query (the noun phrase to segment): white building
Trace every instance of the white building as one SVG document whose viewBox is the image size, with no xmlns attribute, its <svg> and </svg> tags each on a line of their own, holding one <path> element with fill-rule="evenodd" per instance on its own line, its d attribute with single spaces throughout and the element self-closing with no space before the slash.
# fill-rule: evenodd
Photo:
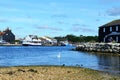
<svg viewBox="0 0 120 80">
<path fill-rule="evenodd" d="M 43 37 L 41 37 L 41 39 L 44 44 L 48 44 L 55 45 L 57 44 L 57 40 L 56 39 L 45 36 Z"/>
</svg>

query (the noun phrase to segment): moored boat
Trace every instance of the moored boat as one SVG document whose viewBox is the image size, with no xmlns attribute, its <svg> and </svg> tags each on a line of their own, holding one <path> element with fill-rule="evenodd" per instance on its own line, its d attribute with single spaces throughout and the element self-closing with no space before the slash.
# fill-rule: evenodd
<svg viewBox="0 0 120 80">
<path fill-rule="evenodd" d="M 25 38 L 22 42 L 22 45 L 25 46 L 41 46 L 42 44 L 41 40 L 35 35 L 30 35 L 26 37 Z"/>
<path fill-rule="evenodd" d="M 22 45 L 25 46 L 41 46 L 43 44 L 41 42 L 29 41 L 23 41 Z"/>
</svg>

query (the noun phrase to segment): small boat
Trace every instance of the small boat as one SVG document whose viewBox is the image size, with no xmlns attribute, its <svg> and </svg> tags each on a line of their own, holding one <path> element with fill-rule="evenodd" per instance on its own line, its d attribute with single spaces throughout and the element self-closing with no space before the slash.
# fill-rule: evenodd
<svg viewBox="0 0 120 80">
<path fill-rule="evenodd" d="M 60 42 L 61 46 L 65 46 L 69 45 L 69 42 L 67 41 L 62 41 Z"/>
</svg>

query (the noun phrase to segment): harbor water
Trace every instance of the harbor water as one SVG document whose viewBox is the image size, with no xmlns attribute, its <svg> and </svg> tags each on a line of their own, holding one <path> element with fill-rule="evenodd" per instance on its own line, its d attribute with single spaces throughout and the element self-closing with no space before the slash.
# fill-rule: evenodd
<svg viewBox="0 0 120 80">
<path fill-rule="evenodd" d="M 105 71 L 113 73 L 120 74 L 120 56 L 107 55 L 99 54 L 93 54 L 85 52 L 74 51 L 70 50 L 75 47 L 69 46 L 0 46 L 0 67 L 17 66 L 21 66 L 38 65 L 57 65 L 74 66 L 78 66 L 92 69 L 96 70 Z"/>
</svg>

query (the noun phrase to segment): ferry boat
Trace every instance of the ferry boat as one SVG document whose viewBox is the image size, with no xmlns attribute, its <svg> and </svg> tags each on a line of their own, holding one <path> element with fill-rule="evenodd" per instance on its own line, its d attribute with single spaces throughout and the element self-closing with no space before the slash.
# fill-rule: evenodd
<svg viewBox="0 0 120 80">
<path fill-rule="evenodd" d="M 43 44 L 41 42 L 37 41 L 23 41 L 22 45 L 25 46 L 41 46 Z"/>
<path fill-rule="evenodd" d="M 41 46 L 42 44 L 40 39 L 35 35 L 28 35 L 28 37 L 27 35 L 23 41 L 22 40 L 22 45 L 25 46 Z"/>
</svg>

